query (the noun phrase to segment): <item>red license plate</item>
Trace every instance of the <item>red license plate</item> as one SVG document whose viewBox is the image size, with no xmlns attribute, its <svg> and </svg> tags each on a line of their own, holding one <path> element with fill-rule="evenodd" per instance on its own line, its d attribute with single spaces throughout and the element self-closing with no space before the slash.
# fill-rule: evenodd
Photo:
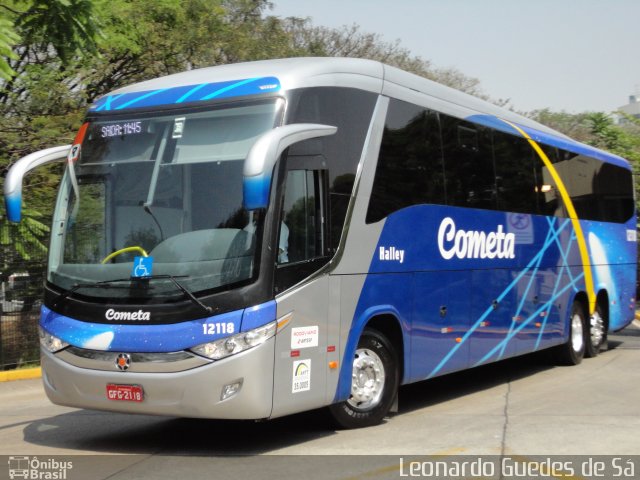
<svg viewBox="0 0 640 480">
<path fill-rule="evenodd" d="M 129 385 L 107 384 L 106 389 L 106 395 L 109 400 L 119 401 L 142 402 L 144 399 L 144 392 L 141 386 L 137 385 Z"/>
</svg>

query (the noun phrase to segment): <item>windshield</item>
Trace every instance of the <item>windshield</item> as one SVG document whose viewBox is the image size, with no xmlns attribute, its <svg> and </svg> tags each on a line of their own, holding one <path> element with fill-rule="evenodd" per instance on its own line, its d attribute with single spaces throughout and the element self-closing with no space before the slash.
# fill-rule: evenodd
<svg viewBox="0 0 640 480">
<path fill-rule="evenodd" d="M 70 289 L 76 285 L 118 280 L 143 275 L 179 277 L 181 285 L 193 292 L 206 291 L 254 278 L 263 216 L 263 211 L 248 211 L 243 208 L 242 187 L 244 159 L 257 137 L 274 127 L 278 117 L 280 101 L 273 101 L 173 114 L 105 117 L 89 122 L 78 160 L 69 165 L 63 179 L 55 211 L 49 262 L 48 280 L 59 287 Z M 181 295 L 171 280 L 164 278 L 142 288 L 127 287 L 121 283 L 114 288 L 84 288 L 81 294 L 108 297 L 127 297 Z M 133 266 L 143 267 L 139 257 L 146 257 L 143 271 Z"/>
</svg>

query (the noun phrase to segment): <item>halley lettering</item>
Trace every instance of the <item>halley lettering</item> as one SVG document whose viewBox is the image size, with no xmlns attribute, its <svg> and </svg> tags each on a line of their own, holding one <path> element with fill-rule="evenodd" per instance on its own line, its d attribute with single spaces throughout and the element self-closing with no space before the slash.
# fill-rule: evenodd
<svg viewBox="0 0 640 480">
<path fill-rule="evenodd" d="M 515 235 L 512 233 L 504 233 L 502 225 L 498 225 L 495 232 L 472 231 L 458 230 L 453 219 L 449 217 L 445 217 L 442 221 L 439 228 L 437 238 L 440 253 L 445 260 L 451 260 L 454 256 L 460 259 L 466 258 L 511 259 L 515 258 L 514 247 L 515 249 Z"/>
<path fill-rule="evenodd" d="M 405 251 L 401 249 L 397 249 L 396 247 L 392 246 L 388 248 L 380 245 L 379 250 L 379 261 L 396 261 L 402 264 L 404 260 Z"/>
<path fill-rule="evenodd" d="M 115 311 L 114 309 L 110 309 L 105 312 L 105 318 L 108 320 L 122 321 L 120 320 L 129 321 L 150 321 L 150 312 L 140 310 L 132 312 L 122 311 Z"/>
</svg>

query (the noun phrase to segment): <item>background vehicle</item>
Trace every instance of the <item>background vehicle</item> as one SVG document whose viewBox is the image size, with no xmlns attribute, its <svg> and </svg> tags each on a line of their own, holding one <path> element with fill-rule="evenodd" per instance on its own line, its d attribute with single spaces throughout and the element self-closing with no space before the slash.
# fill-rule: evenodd
<svg viewBox="0 0 640 480">
<path fill-rule="evenodd" d="M 15 273 L 10 275 L 9 275 L 6 282 L 0 282 L 0 299 L 2 303 L 2 312 L 6 313 L 21 312 L 24 306 L 24 300 L 15 297 L 14 292 L 19 291 L 25 291 L 30 278 L 28 273 Z"/>
</svg>

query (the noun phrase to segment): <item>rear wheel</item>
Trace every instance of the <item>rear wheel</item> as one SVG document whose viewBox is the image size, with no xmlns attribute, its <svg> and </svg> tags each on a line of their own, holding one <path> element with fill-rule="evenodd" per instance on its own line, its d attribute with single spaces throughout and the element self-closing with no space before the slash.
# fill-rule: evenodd
<svg viewBox="0 0 640 480">
<path fill-rule="evenodd" d="M 583 305 L 579 302 L 574 302 L 571 310 L 571 314 L 569 320 L 569 336 L 568 341 L 564 344 L 556 347 L 556 358 L 558 363 L 565 365 L 576 365 L 582 362 L 586 348 L 586 341 L 588 338 L 586 324 L 586 317 Z"/>
<path fill-rule="evenodd" d="M 595 312 L 590 318 L 590 326 L 587 338 L 585 353 L 585 357 L 596 357 L 600 351 L 604 346 L 606 342 L 606 323 L 603 310 L 599 303 L 597 304 Z"/>
<path fill-rule="evenodd" d="M 399 380 L 397 356 L 393 348 L 385 336 L 374 330 L 366 329 L 360 339 L 353 359 L 350 396 L 346 401 L 330 406 L 329 410 L 332 416 L 339 426 L 345 428 L 358 428 L 379 424 L 388 413 L 394 401 L 397 392 Z"/>
</svg>

